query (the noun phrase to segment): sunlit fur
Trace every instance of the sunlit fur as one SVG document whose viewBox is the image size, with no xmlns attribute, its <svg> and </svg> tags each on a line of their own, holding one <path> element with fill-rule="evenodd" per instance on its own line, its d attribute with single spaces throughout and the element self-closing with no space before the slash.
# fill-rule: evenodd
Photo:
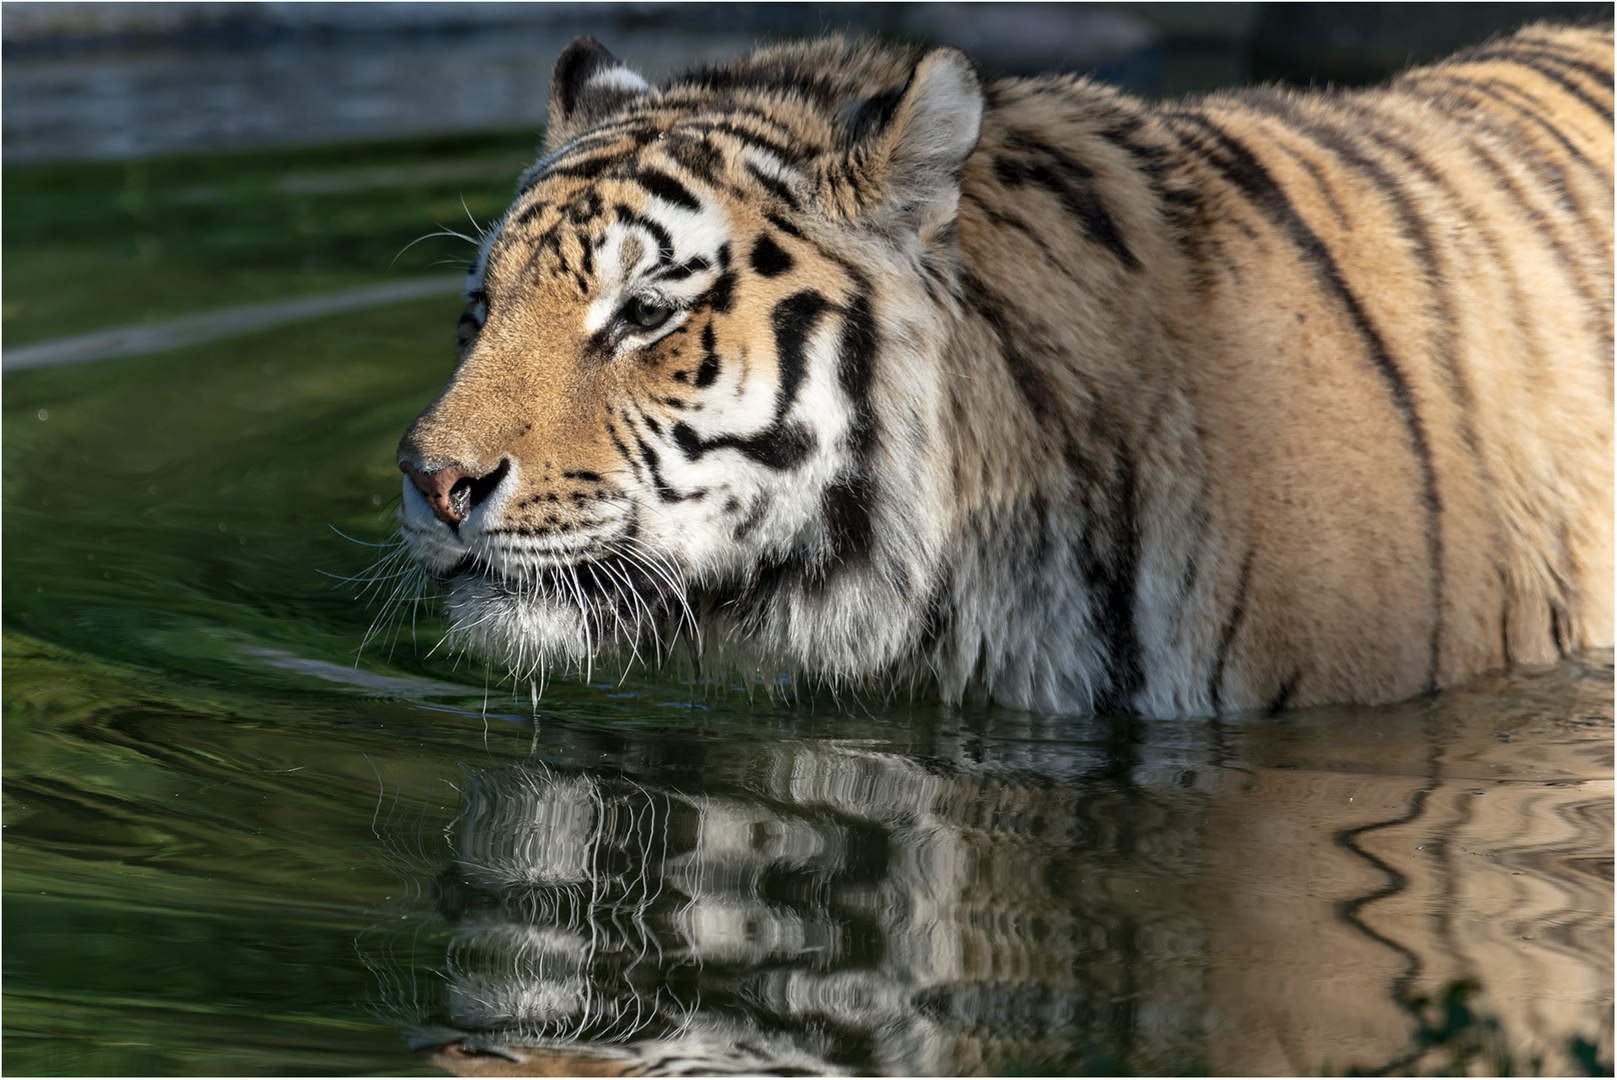
<svg viewBox="0 0 1617 1080">
<path fill-rule="evenodd" d="M 1538 26 L 1363 92 L 1239 91 L 1155 107 L 1071 75 L 984 83 L 963 53 L 827 41 L 779 47 L 651 89 L 588 38 L 570 45 L 555 68 L 547 151 L 484 241 L 470 277 L 459 367 L 401 444 L 401 463 L 483 477 L 458 528 L 437 519 L 408 477 L 400 518 L 414 557 L 445 589 L 458 640 L 528 679 L 605 654 L 652 661 L 684 641 L 707 663 L 860 687 L 927 689 L 1041 710 L 1213 714 L 1333 701 L 1383 702 L 1451 684 L 1492 665 L 1544 662 L 1612 639 L 1612 33 Z"/>
</svg>

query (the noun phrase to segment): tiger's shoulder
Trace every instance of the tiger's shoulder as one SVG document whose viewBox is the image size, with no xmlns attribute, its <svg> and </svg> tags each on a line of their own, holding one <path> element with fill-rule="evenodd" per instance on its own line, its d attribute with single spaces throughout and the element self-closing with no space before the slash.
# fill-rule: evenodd
<svg viewBox="0 0 1617 1080">
<path fill-rule="evenodd" d="M 1611 639 L 1612 29 L 1537 25 L 1360 92 L 1242 89 L 1155 107 L 1077 78 L 1029 80 L 989 88 L 982 141 L 964 173 L 960 221 L 968 349 L 998 356 L 1016 393 L 972 441 L 1016 450 L 973 457 L 982 521 L 998 515 L 994 494 L 1018 485 L 1031 465 L 1064 504 L 1104 597 L 1095 621 L 1105 653 L 1102 699 L 1169 712 L 1404 697 L 1506 662 L 1541 663 Z M 1152 551 L 1150 524 L 1174 521 Z"/>
</svg>

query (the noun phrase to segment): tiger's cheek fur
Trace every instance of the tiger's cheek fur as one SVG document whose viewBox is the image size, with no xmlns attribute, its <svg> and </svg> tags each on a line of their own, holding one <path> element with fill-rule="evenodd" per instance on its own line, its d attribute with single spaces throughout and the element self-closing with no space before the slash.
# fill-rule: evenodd
<svg viewBox="0 0 1617 1080">
<path fill-rule="evenodd" d="M 790 550 L 814 515 L 817 494 L 838 470 L 849 408 L 835 381 L 834 326 L 824 294 L 800 279 L 784 282 L 763 278 L 737 258 L 733 295 L 720 305 L 693 311 L 675 333 L 626 363 L 614 388 L 610 430 L 625 448 L 617 468 L 621 483 L 649 510 L 642 519 L 645 538 L 677 556 L 699 579 L 733 579 L 769 553 Z M 736 228 L 746 247 L 769 235 Z"/>
</svg>

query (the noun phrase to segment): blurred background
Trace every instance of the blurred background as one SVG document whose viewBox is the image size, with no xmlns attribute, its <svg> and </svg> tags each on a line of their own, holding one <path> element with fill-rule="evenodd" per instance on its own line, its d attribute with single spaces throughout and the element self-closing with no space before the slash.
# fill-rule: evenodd
<svg viewBox="0 0 1617 1080">
<path fill-rule="evenodd" d="M 1590 3 L 1309 4 L 1237 3 L 1038 4 L 1022 3 L 703 4 L 675 3 L 12 3 L 4 5 L 4 146 L 7 162 L 108 158 L 256 145 L 290 145 L 395 135 L 534 128 L 543 121 L 550 61 L 575 34 L 591 32 L 654 79 L 694 62 L 722 58 L 762 42 L 832 31 L 959 45 L 992 70 L 1011 74 L 1081 70 L 1148 95 L 1170 95 L 1248 81 L 1363 83 L 1532 19 L 1611 13 L 1611 5 Z"/>
</svg>

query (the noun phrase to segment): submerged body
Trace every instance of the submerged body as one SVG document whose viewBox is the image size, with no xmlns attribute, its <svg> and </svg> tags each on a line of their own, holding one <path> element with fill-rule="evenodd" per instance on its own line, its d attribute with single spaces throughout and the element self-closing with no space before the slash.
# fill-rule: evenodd
<svg viewBox="0 0 1617 1080">
<path fill-rule="evenodd" d="M 473 264 L 457 372 L 401 443 L 404 534 L 420 564 L 443 585 L 461 642 L 504 661 L 523 679 L 607 652 L 651 658 L 683 637 L 708 661 L 860 685 L 922 685 L 1038 710 L 1211 714 L 1332 701 L 1392 701 L 1506 663 L 1538 663 L 1612 640 L 1612 41 L 1610 31 L 1533 28 L 1365 92 L 1312 95 L 1266 88 L 1153 107 L 1072 76 L 983 83 L 963 54 L 822 42 L 770 50 L 651 89 L 587 38 L 564 52 L 553 79 L 549 147 Z"/>
</svg>

